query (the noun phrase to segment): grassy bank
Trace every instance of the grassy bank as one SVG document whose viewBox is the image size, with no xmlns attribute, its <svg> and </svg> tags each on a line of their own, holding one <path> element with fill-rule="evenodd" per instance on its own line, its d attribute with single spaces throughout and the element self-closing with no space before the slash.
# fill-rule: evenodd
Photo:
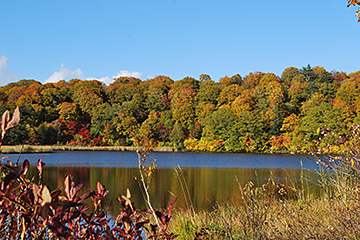
<svg viewBox="0 0 360 240">
<path fill-rule="evenodd" d="M 290 186 L 285 186 L 270 181 L 257 189 L 250 183 L 243 187 L 239 186 L 239 203 L 220 203 L 214 206 L 214 210 L 210 212 L 203 211 L 179 210 L 174 213 L 170 231 L 179 234 L 178 239 L 360 239 L 360 193 L 359 180 L 340 174 L 328 175 L 322 174 L 320 184 L 322 191 L 320 198 L 309 195 L 304 195 L 302 189 L 294 189 Z M 298 195 L 294 198 L 287 198 L 287 190 L 294 190 Z"/>
<path fill-rule="evenodd" d="M 140 147 L 126 146 L 81 146 L 59 145 L 33 145 L 26 144 L 22 145 L 1 145 L 1 152 L 4 153 L 48 153 L 56 151 L 131 151 L 133 152 L 141 148 Z M 170 147 L 154 147 L 152 151 L 155 152 L 200 152 L 211 153 L 211 151 L 193 151 L 186 149 L 178 149 Z M 262 152 L 268 154 L 295 154 L 292 152 L 278 151 L 280 152 Z M 215 153 L 232 153 L 227 151 L 212 151 Z M 257 153 L 259 152 L 254 152 Z"/>
<path fill-rule="evenodd" d="M 51 146 L 41 145 L 14 145 L 16 146 L 3 145 L 1 147 L 2 153 L 21 153 L 19 152 L 26 153 L 47 153 L 57 151 L 135 151 L 141 148 L 136 147 L 122 146 L 92 146 L 94 147 L 88 146 L 71 146 L 55 145 Z M 156 152 L 173 152 L 177 150 L 170 147 L 155 147 L 153 151 Z"/>
</svg>

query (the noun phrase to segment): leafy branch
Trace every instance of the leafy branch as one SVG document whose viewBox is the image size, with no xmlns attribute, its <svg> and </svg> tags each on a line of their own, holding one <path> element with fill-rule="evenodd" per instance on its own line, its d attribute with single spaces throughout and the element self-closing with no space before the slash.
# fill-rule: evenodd
<svg viewBox="0 0 360 240">
<path fill-rule="evenodd" d="M 360 6 L 360 0 L 348 0 L 347 8 L 348 7 L 352 5 L 355 6 L 357 5 Z M 358 22 L 360 22 L 360 16 L 359 12 L 360 14 L 360 9 L 358 9 L 355 14 L 355 16 L 359 17 L 358 18 Z"/>
</svg>

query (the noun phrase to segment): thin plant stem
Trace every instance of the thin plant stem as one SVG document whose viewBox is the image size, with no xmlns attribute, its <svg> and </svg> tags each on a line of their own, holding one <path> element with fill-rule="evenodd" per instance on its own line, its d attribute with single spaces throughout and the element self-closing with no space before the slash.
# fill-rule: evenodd
<svg viewBox="0 0 360 240">
<path fill-rule="evenodd" d="M 139 173 L 140 173 L 141 180 L 144 190 L 146 197 L 145 201 L 148 206 L 152 212 L 154 218 L 158 227 L 160 228 L 161 227 L 156 215 L 156 214 L 153 208 L 150 200 L 150 196 L 148 190 L 149 186 L 145 183 L 145 180 L 142 171 L 141 156 L 138 152 Z"/>
<path fill-rule="evenodd" d="M 181 187 L 182 191 L 184 195 L 187 207 L 191 210 L 191 211 L 193 214 L 195 210 L 194 209 L 193 204 L 191 199 L 191 195 L 188 187 L 183 174 L 181 167 L 178 164 L 178 169 L 174 169 L 177 177 L 179 180 Z"/>
</svg>

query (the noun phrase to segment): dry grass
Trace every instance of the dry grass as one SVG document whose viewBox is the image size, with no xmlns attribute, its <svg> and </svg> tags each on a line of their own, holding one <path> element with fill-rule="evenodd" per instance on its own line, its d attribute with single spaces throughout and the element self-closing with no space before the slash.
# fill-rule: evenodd
<svg viewBox="0 0 360 240">
<path fill-rule="evenodd" d="M 212 212 L 185 210 L 179 210 L 175 213 L 171 227 L 171 231 L 180 234 L 179 239 L 360 239 L 360 189 L 354 179 L 336 174 L 331 176 L 321 176 L 327 182 L 320 183 L 323 190 L 321 197 L 298 197 L 291 199 L 287 198 L 285 193 L 286 189 L 281 185 L 269 182 L 258 188 L 254 187 L 251 183 L 240 189 L 239 196 L 240 204 L 217 204 Z"/>
</svg>

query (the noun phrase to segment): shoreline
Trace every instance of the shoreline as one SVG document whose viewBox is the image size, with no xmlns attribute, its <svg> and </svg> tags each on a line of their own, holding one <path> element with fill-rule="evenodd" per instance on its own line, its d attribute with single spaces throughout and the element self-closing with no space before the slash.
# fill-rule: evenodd
<svg viewBox="0 0 360 240">
<path fill-rule="evenodd" d="M 142 148 L 141 147 L 121 146 L 65 146 L 61 146 L 53 145 L 55 146 L 47 145 L 13 145 L 15 146 L 9 145 L 2 145 L 0 149 L 1 149 L 1 153 L 50 153 L 58 151 L 119 151 L 123 152 L 127 151 L 134 152 Z M 176 152 L 179 150 L 169 147 L 156 147 L 151 151 L 156 152 Z"/>
<path fill-rule="evenodd" d="M 142 147 L 126 146 L 78 146 L 56 145 L 33 145 L 26 144 L 22 145 L 1 145 L 0 149 L 0 153 L 6 154 L 21 153 L 54 153 L 58 151 L 108 151 L 129 152 L 135 152 L 138 150 L 142 149 Z M 234 153 L 234 152 L 220 151 L 191 151 L 184 149 L 180 150 L 172 147 L 154 147 L 151 152 L 187 152 L 210 153 Z M 252 154 L 281 154 L 298 155 L 302 155 L 301 153 L 287 152 L 252 152 Z M 243 152 L 236 152 L 237 153 L 245 153 Z"/>
</svg>

